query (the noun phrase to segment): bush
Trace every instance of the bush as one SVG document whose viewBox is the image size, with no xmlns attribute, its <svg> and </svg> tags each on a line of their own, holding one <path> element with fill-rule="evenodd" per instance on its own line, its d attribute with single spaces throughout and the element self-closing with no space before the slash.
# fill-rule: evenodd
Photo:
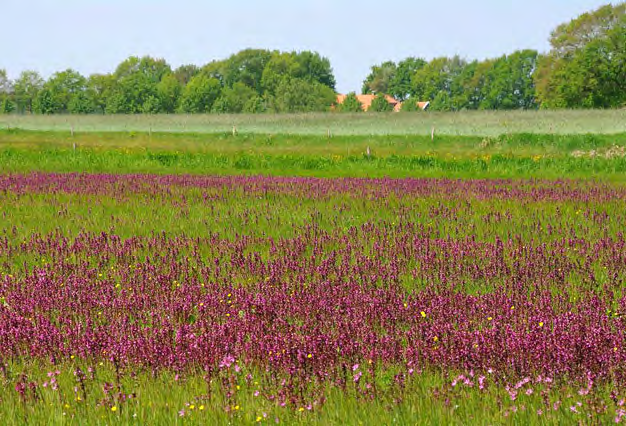
<svg viewBox="0 0 626 426">
<path fill-rule="evenodd" d="M 363 112 L 363 108 L 361 103 L 356 96 L 355 92 L 350 92 L 346 97 L 343 103 L 338 106 L 337 110 L 341 112 L 347 112 L 351 113 L 358 112 Z"/>
<path fill-rule="evenodd" d="M 391 105 L 383 94 L 378 94 L 374 99 L 368 111 L 375 112 L 389 112 L 393 110 L 393 106 Z"/>
</svg>

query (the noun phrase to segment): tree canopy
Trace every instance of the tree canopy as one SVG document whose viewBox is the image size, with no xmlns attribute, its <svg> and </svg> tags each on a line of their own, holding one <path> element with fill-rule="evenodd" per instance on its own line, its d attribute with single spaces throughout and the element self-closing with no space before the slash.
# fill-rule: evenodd
<svg viewBox="0 0 626 426">
<path fill-rule="evenodd" d="M 568 23 L 560 25 L 552 34 L 550 40 L 551 50 L 540 59 L 537 70 L 534 76 L 537 89 L 537 98 L 543 108 L 602 108 L 623 107 L 626 103 L 626 2 L 615 6 L 607 5 L 589 13 L 584 14 Z"/>
</svg>

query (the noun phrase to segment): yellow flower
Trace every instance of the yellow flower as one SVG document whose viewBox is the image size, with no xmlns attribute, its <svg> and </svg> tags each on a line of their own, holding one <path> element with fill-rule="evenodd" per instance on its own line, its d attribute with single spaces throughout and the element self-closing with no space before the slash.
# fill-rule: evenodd
<svg viewBox="0 0 626 426">
<path fill-rule="evenodd" d="M 190 411 L 191 410 L 194 410 L 195 408 L 195 404 L 194 406 L 193 404 L 189 406 Z"/>
<path fill-rule="evenodd" d="M 111 409 L 112 413 L 113 412 L 117 411 L 117 407 L 116 406 L 112 406 Z"/>
<path fill-rule="evenodd" d="M 204 405 L 200 405 L 199 408 L 200 411 L 202 411 L 206 408 L 205 407 Z"/>
<path fill-rule="evenodd" d="M 427 317 L 426 316 L 426 313 L 423 311 L 420 312 L 420 313 L 423 318 Z"/>
<path fill-rule="evenodd" d="M 438 341 L 438 337 L 436 336 L 433 338 L 434 342 L 437 342 Z"/>
<path fill-rule="evenodd" d="M 312 358 L 312 354 L 308 354 L 307 357 L 308 358 Z"/>
<path fill-rule="evenodd" d="M 262 421 L 262 417 L 260 416 L 259 415 L 256 419 L 256 422 L 261 422 Z"/>
<path fill-rule="evenodd" d="M 544 323 L 543 322 L 539 322 L 539 327 L 543 327 Z"/>
<path fill-rule="evenodd" d="M 486 318 L 489 320 L 487 321 L 491 321 L 494 319 L 491 317 Z"/>
<path fill-rule="evenodd" d="M 302 408 L 301 406 L 298 410 L 299 412 L 303 412 L 304 410 L 303 406 Z"/>
<path fill-rule="evenodd" d="M 516 308 L 513 306 L 512 305 L 510 309 L 513 310 Z"/>
<path fill-rule="evenodd" d="M 240 409 L 240 407 L 241 406 L 237 405 L 234 407 L 234 411 L 235 409 L 236 411 Z"/>
<path fill-rule="evenodd" d="M 404 307 L 407 308 L 408 306 L 408 304 L 406 303 L 404 303 Z"/>
<path fill-rule="evenodd" d="M 72 354 L 70 358 L 73 359 L 76 357 L 73 355 Z"/>
<path fill-rule="evenodd" d="M 64 408 L 68 409 L 69 407 L 70 409 L 70 405 L 66 403 L 64 406 Z"/>
</svg>

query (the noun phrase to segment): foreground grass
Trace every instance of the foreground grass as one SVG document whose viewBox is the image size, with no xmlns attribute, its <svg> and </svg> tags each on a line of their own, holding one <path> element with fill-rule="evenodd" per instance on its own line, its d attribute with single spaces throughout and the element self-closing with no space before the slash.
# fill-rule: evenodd
<svg viewBox="0 0 626 426">
<path fill-rule="evenodd" d="M 355 425 L 391 424 L 411 425 L 522 424 L 528 425 L 612 424 L 620 408 L 619 401 L 610 401 L 610 388 L 596 389 L 594 395 L 579 395 L 580 388 L 564 382 L 547 385 L 534 380 L 525 385 L 514 400 L 503 388 L 498 388 L 490 377 L 486 377 L 482 389 L 478 389 L 477 378 L 472 378 L 472 386 L 461 383 L 453 385 L 456 374 L 432 371 L 415 373 L 401 386 L 394 385 L 392 377 L 384 377 L 379 380 L 376 398 L 358 383 L 348 383 L 346 389 L 324 388 L 316 395 L 316 403 L 306 406 L 278 403 L 262 388 L 267 384 L 259 382 L 256 372 L 244 370 L 235 376 L 224 373 L 209 383 L 202 374 L 179 376 L 165 371 L 156 375 L 117 368 L 110 362 L 98 364 L 76 359 L 72 362 L 57 365 L 7 364 L 4 370 L 4 380 L 14 382 L 25 370 L 30 388 L 22 398 L 17 392 L 7 392 L 0 401 L 4 425 L 110 425 L 117 424 L 140 425 L 193 425 L 197 424 L 228 425 L 236 424 Z M 51 376 L 55 378 L 57 389 L 50 384 Z M 231 386 L 233 391 L 229 398 L 224 397 Z"/>
<path fill-rule="evenodd" d="M 582 134 L 588 133 L 607 134 L 626 132 L 626 110 L 574 110 L 570 111 L 478 111 L 451 113 L 427 112 L 423 113 L 375 114 L 348 114 L 326 113 L 279 115 L 273 114 L 251 115 L 201 115 L 73 116 L 32 116 L 0 115 L 0 128 L 15 127 L 33 130 L 56 130 L 69 131 L 72 126 L 77 131 L 147 131 L 215 133 L 232 131 L 233 125 L 242 133 L 275 133 L 326 135 L 329 131 L 335 135 L 374 135 L 397 134 L 430 135 L 434 126 L 436 134 L 495 136 L 506 133 Z"/>
</svg>

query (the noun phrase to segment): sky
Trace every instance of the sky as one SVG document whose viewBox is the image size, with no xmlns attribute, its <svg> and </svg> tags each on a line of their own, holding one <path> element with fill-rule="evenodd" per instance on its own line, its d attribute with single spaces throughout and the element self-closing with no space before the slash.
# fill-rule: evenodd
<svg viewBox="0 0 626 426">
<path fill-rule="evenodd" d="M 36 70 L 46 77 L 57 71 L 72 68 L 84 74 L 112 72 L 121 61 L 132 55 L 164 58 L 174 67 L 184 64 L 202 65 L 249 47 L 285 50 L 313 50 L 330 59 L 340 92 L 359 91 L 371 65 L 388 60 L 398 61 L 409 56 L 431 58 L 458 54 L 467 59 L 484 59 L 527 48 L 547 52 L 550 32 L 559 24 L 606 4 L 607 0 L 267 0 L 1 0 L 2 36 L 0 40 L 0 69 L 4 68 L 13 79 L 26 69 Z"/>
</svg>

